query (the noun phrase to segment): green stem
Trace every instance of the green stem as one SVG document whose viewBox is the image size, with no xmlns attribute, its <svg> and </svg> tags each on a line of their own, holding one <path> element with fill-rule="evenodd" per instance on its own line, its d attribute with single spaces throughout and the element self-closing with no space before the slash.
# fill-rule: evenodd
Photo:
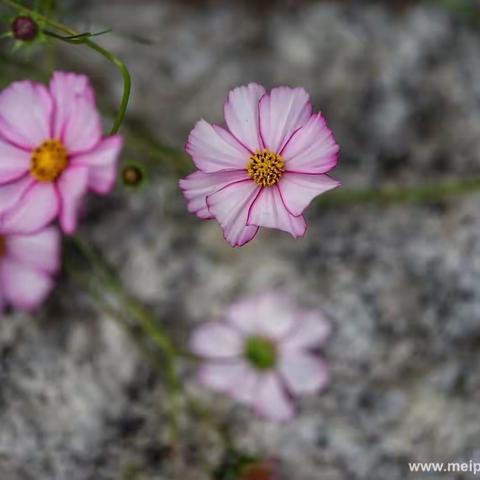
<svg viewBox="0 0 480 480">
<path fill-rule="evenodd" d="M 464 195 L 480 190 L 480 177 L 475 177 L 468 179 L 463 179 L 440 183 L 434 183 L 411 187 L 387 187 L 379 189 L 361 189 L 363 190 L 342 189 L 331 193 L 322 197 L 316 202 L 318 206 L 335 206 L 365 204 L 376 204 L 382 206 L 397 204 L 416 203 L 427 203 L 436 202 L 447 198 Z"/>
<path fill-rule="evenodd" d="M 129 101 L 131 90 L 131 79 L 130 74 L 124 62 L 108 50 L 102 47 L 95 42 L 91 40 L 90 35 L 85 36 L 79 33 L 67 26 L 55 20 L 45 16 L 29 8 L 24 6 L 15 0 L 0 0 L 4 4 L 21 12 L 26 13 L 55 29 L 67 35 L 66 38 L 49 31 L 44 32 L 45 34 L 63 41 L 70 43 L 84 44 L 103 56 L 118 68 L 122 75 L 123 81 L 123 93 L 121 103 L 111 130 L 110 134 L 117 133 L 124 119 Z"/>
<path fill-rule="evenodd" d="M 174 359 L 178 356 L 177 350 L 168 336 L 158 325 L 155 318 L 140 302 L 135 299 L 126 291 L 117 277 L 112 274 L 108 268 L 93 249 L 88 244 L 78 237 L 72 237 L 76 245 L 89 262 L 94 270 L 100 278 L 104 281 L 104 285 L 119 299 L 136 320 L 140 320 L 141 325 L 145 327 L 145 330 L 151 333 L 152 337 L 161 348 L 167 357 Z"/>
<path fill-rule="evenodd" d="M 177 420 L 180 398 L 183 391 L 183 387 L 177 375 L 176 361 L 181 355 L 166 332 L 160 327 L 155 316 L 140 302 L 134 298 L 126 291 L 121 283 L 90 246 L 78 237 L 73 237 L 74 244 L 91 266 L 93 273 L 101 283 L 101 287 L 106 288 L 120 304 L 121 311 L 132 317 L 142 329 L 145 334 L 158 346 L 163 354 L 164 361 L 162 367 L 167 382 L 170 401 L 170 412 L 172 435 L 175 439 L 178 432 Z M 96 291 L 90 287 L 90 292 L 95 300 L 103 306 L 106 305 Z M 111 312 L 120 310 L 110 308 L 106 309 Z M 117 321 L 120 317 L 120 313 L 117 313 Z M 72 267 L 69 271 L 75 272 Z"/>
</svg>

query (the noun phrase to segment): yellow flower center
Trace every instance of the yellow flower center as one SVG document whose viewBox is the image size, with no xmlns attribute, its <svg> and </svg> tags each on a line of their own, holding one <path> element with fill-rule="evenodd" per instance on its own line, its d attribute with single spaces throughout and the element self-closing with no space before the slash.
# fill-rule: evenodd
<svg viewBox="0 0 480 480">
<path fill-rule="evenodd" d="M 6 253 L 6 241 L 5 237 L 0 235 L 0 258 L 4 256 Z"/>
<path fill-rule="evenodd" d="M 58 140 L 52 139 L 46 141 L 32 151 L 30 173 L 35 179 L 41 182 L 53 182 L 58 178 L 68 165 L 68 154 L 63 144 Z"/>
<path fill-rule="evenodd" d="M 247 165 L 247 170 L 248 174 L 259 186 L 266 187 L 270 187 L 276 185 L 283 175 L 285 168 L 285 162 L 281 156 L 266 149 L 262 151 L 258 150 L 251 156 Z"/>
</svg>

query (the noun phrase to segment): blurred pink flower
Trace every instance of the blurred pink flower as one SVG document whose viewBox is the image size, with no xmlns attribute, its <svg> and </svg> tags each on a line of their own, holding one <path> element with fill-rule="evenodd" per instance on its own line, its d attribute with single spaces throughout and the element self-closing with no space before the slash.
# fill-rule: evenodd
<svg viewBox="0 0 480 480">
<path fill-rule="evenodd" d="M 191 350 L 206 361 L 202 363 L 198 372 L 201 383 L 217 391 L 228 394 L 236 400 L 253 408 L 259 415 L 268 419 L 280 421 L 289 419 L 295 414 L 291 397 L 302 394 L 314 393 L 322 389 L 328 383 L 328 370 L 324 361 L 312 351 L 324 344 L 330 332 L 330 325 L 319 311 L 301 311 L 294 308 L 283 295 L 275 292 L 259 296 L 248 298 L 230 306 L 225 313 L 225 322 L 212 322 L 198 328 L 194 333 L 191 340 Z"/>
<path fill-rule="evenodd" d="M 313 113 L 307 92 L 301 88 L 278 87 L 267 93 L 262 86 L 253 83 L 230 91 L 224 110 L 227 129 L 200 120 L 190 134 L 186 147 L 198 170 L 181 181 L 180 185 L 188 202 L 188 210 L 203 219 L 217 219 L 223 229 L 225 239 L 233 246 L 241 246 L 253 239 L 260 227 L 276 228 L 288 232 L 296 238 L 304 235 L 307 226 L 302 212 L 316 196 L 340 185 L 326 174 L 337 165 L 339 148 L 322 115 Z"/>
<path fill-rule="evenodd" d="M 47 227 L 35 233 L 27 235 L 5 234 L 0 230 L 0 314 L 7 304 L 23 310 L 32 310 L 42 303 L 53 287 L 52 276 L 58 272 L 60 264 L 60 235 L 56 227 Z"/>
<path fill-rule="evenodd" d="M 55 72 L 48 87 L 29 81 L 15 82 L 0 93 L 0 225 L 3 232 L 30 233 L 40 230 L 58 216 L 63 230 L 70 234 L 76 229 L 79 206 L 88 189 L 101 194 L 107 194 L 113 187 L 116 176 L 116 161 L 122 146 L 121 136 L 102 137 L 101 119 L 96 108 L 94 92 L 87 77 L 73 73 Z"/>
</svg>

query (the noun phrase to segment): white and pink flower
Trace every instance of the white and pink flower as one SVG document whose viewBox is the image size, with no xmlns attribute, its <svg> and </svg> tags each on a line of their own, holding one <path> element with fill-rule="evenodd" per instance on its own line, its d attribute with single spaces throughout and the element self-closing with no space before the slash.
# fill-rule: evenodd
<svg viewBox="0 0 480 480">
<path fill-rule="evenodd" d="M 180 185 L 188 202 L 188 210 L 203 219 L 217 219 L 223 230 L 225 238 L 232 246 L 241 246 L 253 239 L 260 227 L 276 228 L 288 232 L 296 238 L 304 235 L 306 227 L 303 211 L 316 196 L 338 186 L 338 182 L 325 175 L 337 165 L 339 148 L 322 115 L 313 112 L 308 93 L 302 88 L 278 87 L 267 93 L 262 86 L 252 83 L 230 91 L 224 110 L 227 129 L 200 120 L 190 134 L 186 147 L 187 153 L 191 155 L 198 170 L 181 181 Z"/>
<path fill-rule="evenodd" d="M 192 336 L 191 345 L 192 351 L 204 360 L 199 369 L 199 380 L 213 390 L 228 394 L 236 400 L 253 408 L 260 416 L 273 420 L 281 421 L 290 419 L 294 414 L 292 397 L 303 394 L 310 394 L 319 391 L 328 384 L 328 368 L 316 350 L 324 345 L 330 333 L 330 325 L 319 311 L 304 311 L 294 308 L 285 296 L 279 293 L 270 293 L 245 299 L 230 306 L 225 313 L 225 321 L 208 323 L 198 328 Z"/>
<path fill-rule="evenodd" d="M 61 239 L 58 230 L 54 227 L 47 227 L 34 234 L 24 235 L 0 233 L 0 314 L 7 305 L 24 310 L 33 310 L 43 302 L 54 286 L 53 277 L 58 271 L 60 267 L 60 249 Z"/>
<path fill-rule="evenodd" d="M 48 86 L 30 81 L 15 82 L 0 93 L 0 227 L 3 232 L 20 233 L 36 232 L 58 217 L 64 233 L 73 233 L 77 225 L 78 211 L 86 192 L 90 190 L 100 194 L 106 194 L 112 189 L 116 178 L 116 164 L 123 142 L 119 134 L 103 138 L 101 119 L 96 107 L 94 92 L 87 77 L 73 73 L 55 72 Z"/>
</svg>

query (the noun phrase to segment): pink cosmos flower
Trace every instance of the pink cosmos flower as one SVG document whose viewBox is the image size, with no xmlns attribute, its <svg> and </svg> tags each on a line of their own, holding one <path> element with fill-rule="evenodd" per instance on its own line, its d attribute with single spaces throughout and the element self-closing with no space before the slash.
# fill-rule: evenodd
<svg viewBox="0 0 480 480">
<path fill-rule="evenodd" d="M 312 351 L 324 344 L 330 332 L 330 325 L 320 313 L 315 311 L 300 311 L 294 308 L 284 295 L 277 293 L 271 293 L 260 296 L 248 298 L 232 305 L 226 310 L 224 322 L 212 322 L 198 328 L 192 336 L 191 347 L 193 352 L 206 360 L 199 368 L 199 379 L 203 384 L 217 391 L 226 393 L 238 401 L 252 407 L 261 417 L 280 421 L 290 419 L 294 413 L 291 397 L 301 394 L 318 392 L 328 383 L 328 370 L 324 361 Z"/>
<path fill-rule="evenodd" d="M 101 119 L 96 108 L 94 92 L 87 77 L 72 73 L 55 72 L 48 87 L 29 81 L 15 82 L 0 93 L 0 225 L 3 232 L 28 233 L 38 231 L 58 216 L 63 230 L 71 234 L 76 228 L 79 207 L 88 189 L 100 194 L 108 193 L 113 187 L 116 176 L 116 161 L 122 146 L 121 136 L 102 137 Z"/>
<path fill-rule="evenodd" d="M 180 185 L 188 202 L 188 210 L 203 219 L 217 219 L 223 230 L 225 238 L 232 246 L 241 246 L 253 239 L 261 226 L 284 230 L 296 238 L 304 235 L 306 228 L 303 212 L 314 197 L 338 186 L 338 182 L 325 175 L 337 165 L 339 148 L 322 115 L 313 113 L 308 94 L 301 88 L 278 87 L 267 93 L 262 86 L 252 83 L 230 91 L 224 110 L 227 129 L 200 120 L 190 134 L 186 148 L 187 153 L 191 155 L 198 170 L 181 181 Z"/>
<path fill-rule="evenodd" d="M 0 228 L 0 314 L 7 304 L 23 310 L 32 310 L 42 303 L 53 287 L 52 276 L 58 272 L 60 265 L 60 236 L 58 230 L 53 227 L 47 227 L 33 234 L 26 235 L 4 234 Z"/>
</svg>

